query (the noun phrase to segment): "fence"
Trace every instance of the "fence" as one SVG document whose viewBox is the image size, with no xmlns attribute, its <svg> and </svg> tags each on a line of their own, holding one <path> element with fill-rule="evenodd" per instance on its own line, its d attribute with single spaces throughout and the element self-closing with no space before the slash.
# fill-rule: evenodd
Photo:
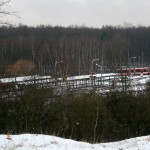
<svg viewBox="0 0 150 150">
<path fill-rule="evenodd" d="M 143 86 L 143 84 L 140 84 L 140 85 L 136 82 L 134 81 L 137 81 L 141 79 L 143 79 L 146 77 L 137 77 L 131 78 L 127 76 L 115 75 L 107 75 L 103 76 L 98 76 L 100 77 L 92 76 L 88 76 L 84 78 L 76 78 L 78 79 L 70 78 L 66 79 L 68 80 L 64 80 L 61 78 L 57 79 L 49 78 L 35 79 L 37 78 L 28 79 L 20 81 L 8 82 L 4 83 L 0 83 L 0 94 L 13 93 L 18 93 L 18 92 L 22 93 L 26 87 L 31 85 L 35 85 L 39 88 L 55 88 L 60 87 L 66 90 L 76 90 L 93 88 L 102 90 L 106 90 L 110 88 L 123 88 L 127 89 L 130 86 Z"/>
</svg>

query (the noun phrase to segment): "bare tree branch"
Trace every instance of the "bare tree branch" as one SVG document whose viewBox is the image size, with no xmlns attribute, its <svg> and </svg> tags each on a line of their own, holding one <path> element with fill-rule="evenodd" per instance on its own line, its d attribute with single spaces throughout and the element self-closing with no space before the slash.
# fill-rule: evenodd
<svg viewBox="0 0 150 150">
<path fill-rule="evenodd" d="M 0 3 L 0 7 L 5 5 L 11 1 L 12 0 L 1 0 Z"/>
<path fill-rule="evenodd" d="M 12 22 L 9 21 L 4 19 L 4 16 L 14 16 L 20 18 L 20 17 L 16 15 L 16 12 L 13 12 L 7 11 L 2 7 L 7 6 L 7 4 L 12 0 L 0 0 L 0 19 L 1 17 L 0 21 L 0 25 L 11 25 Z"/>
</svg>

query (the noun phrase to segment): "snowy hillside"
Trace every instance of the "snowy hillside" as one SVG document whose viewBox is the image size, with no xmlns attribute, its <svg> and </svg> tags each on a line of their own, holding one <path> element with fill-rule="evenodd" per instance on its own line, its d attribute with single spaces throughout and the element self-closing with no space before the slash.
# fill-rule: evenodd
<svg viewBox="0 0 150 150">
<path fill-rule="evenodd" d="M 91 144 L 83 142 L 79 142 L 68 139 L 63 139 L 58 137 L 45 135 L 27 134 L 24 134 L 20 135 L 0 135 L 0 150 L 150 150 L 150 136 L 147 136 L 130 139 L 118 142 L 105 143 L 97 144 Z"/>
</svg>

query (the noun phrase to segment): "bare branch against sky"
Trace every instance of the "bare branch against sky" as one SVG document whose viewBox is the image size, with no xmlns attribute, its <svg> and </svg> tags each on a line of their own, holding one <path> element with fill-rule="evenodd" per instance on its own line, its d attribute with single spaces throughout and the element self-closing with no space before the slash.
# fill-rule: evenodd
<svg viewBox="0 0 150 150">
<path fill-rule="evenodd" d="M 20 23 L 28 25 L 34 25 L 34 26 L 42 24 L 47 25 L 59 25 L 63 26 L 76 25 L 83 25 L 96 27 L 100 27 L 103 25 L 121 25 L 125 22 L 128 22 L 134 25 L 142 25 L 149 26 L 150 0 L 12 0 L 10 5 L 13 10 L 16 10 L 18 15 L 22 17 L 20 18 L 22 19 L 14 18 L 14 20 L 16 24 Z"/>
<path fill-rule="evenodd" d="M 19 18 L 16 14 L 16 12 L 13 12 L 8 10 L 9 4 L 11 1 L 12 0 L 0 0 L 0 25 L 12 25 L 10 20 L 7 19 L 7 16 L 14 16 Z"/>
</svg>

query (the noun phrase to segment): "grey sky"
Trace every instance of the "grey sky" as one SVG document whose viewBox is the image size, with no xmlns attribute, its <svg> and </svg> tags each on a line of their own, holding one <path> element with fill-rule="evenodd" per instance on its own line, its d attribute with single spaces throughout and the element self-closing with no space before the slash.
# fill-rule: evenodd
<svg viewBox="0 0 150 150">
<path fill-rule="evenodd" d="M 12 23 L 16 24 L 20 23 L 28 25 L 34 25 L 34 26 L 42 24 L 47 25 L 59 25 L 63 26 L 76 25 L 83 25 L 87 26 L 100 27 L 103 25 L 123 25 L 124 21 L 130 23 L 134 25 L 142 25 L 149 26 L 150 22 L 149 18 L 150 10 L 150 0 L 12 0 L 10 4 L 9 10 L 17 11 L 17 14 L 22 18 L 18 19 L 20 18 L 11 17 L 11 20 L 15 22 Z"/>
</svg>

